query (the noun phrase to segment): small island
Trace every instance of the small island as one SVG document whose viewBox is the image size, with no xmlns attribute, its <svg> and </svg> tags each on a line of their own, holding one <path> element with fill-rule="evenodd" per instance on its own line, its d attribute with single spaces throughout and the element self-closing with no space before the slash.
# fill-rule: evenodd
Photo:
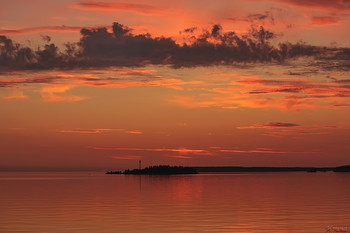
<svg viewBox="0 0 350 233">
<path fill-rule="evenodd" d="M 197 174 L 198 172 L 194 169 L 190 167 L 176 166 L 163 165 L 160 165 L 156 166 L 150 166 L 143 169 L 141 169 L 125 170 L 124 172 L 118 171 L 111 171 L 105 173 L 107 174 L 112 174 L 141 175 L 169 175 L 188 174 Z"/>
</svg>

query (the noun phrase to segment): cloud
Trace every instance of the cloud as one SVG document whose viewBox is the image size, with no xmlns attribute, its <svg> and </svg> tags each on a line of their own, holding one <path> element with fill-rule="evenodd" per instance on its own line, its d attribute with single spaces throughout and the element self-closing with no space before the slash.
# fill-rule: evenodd
<svg viewBox="0 0 350 233">
<path fill-rule="evenodd" d="M 172 155 L 168 155 L 168 157 L 172 157 L 182 159 L 192 159 L 191 155 L 209 155 L 209 156 L 220 153 L 227 153 L 248 154 L 310 154 L 319 153 L 316 151 L 290 151 L 276 150 L 272 148 L 266 148 L 260 147 L 250 150 L 246 150 L 237 148 L 231 149 L 224 149 L 217 147 L 211 148 L 211 151 L 198 149 L 176 148 L 133 148 L 103 147 L 90 147 L 90 148 L 98 150 L 126 151 L 135 151 L 158 152 L 174 152 L 178 154 Z M 117 156 L 122 158 L 125 156 Z"/>
<path fill-rule="evenodd" d="M 107 150 L 126 151 L 140 151 L 159 152 L 175 152 L 181 154 L 186 154 L 205 155 L 209 155 L 210 153 L 210 152 L 205 150 L 199 149 L 178 148 L 128 148 L 110 147 L 92 147 L 93 149 L 100 150 Z"/>
<path fill-rule="evenodd" d="M 250 78 L 246 79 L 238 80 L 237 83 L 249 85 L 254 85 L 259 84 L 257 85 L 275 86 L 288 85 L 305 86 L 308 84 L 307 82 L 303 80 L 289 79 L 269 79 L 253 78 Z"/>
<path fill-rule="evenodd" d="M 333 129 L 341 128 L 339 126 L 335 125 L 323 125 L 320 127 L 324 128 Z"/>
<path fill-rule="evenodd" d="M 337 24 L 341 21 L 340 20 L 338 17 L 332 16 L 313 16 L 311 19 L 311 24 L 314 25 L 319 26 L 323 26 Z"/>
<path fill-rule="evenodd" d="M 26 71 L 12 72 L 0 75 L 0 89 L 4 87 L 9 94 L 7 97 L 4 95 L 0 97 L 8 100 L 15 99 L 26 98 L 23 93 L 22 89 L 28 89 L 27 93 L 33 92 L 39 93 L 42 100 L 46 102 L 74 102 L 81 101 L 93 97 L 75 93 L 75 91 L 82 87 L 103 88 L 117 88 L 140 87 L 162 87 L 177 90 L 183 90 L 192 86 L 197 86 L 202 83 L 196 80 L 188 81 L 171 74 L 166 75 L 159 71 L 149 69 L 137 68 L 133 69 L 127 68 L 110 68 L 112 69 L 98 70 L 93 69 L 83 70 L 54 70 L 43 72 L 30 72 Z M 129 129 L 129 134 L 142 134 L 142 131 L 135 129 Z M 31 95 L 30 98 L 36 98 L 38 95 Z"/>
<path fill-rule="evenodd" d="M 16 91 L 14 92 L 10 95 L 3 97 L 3 99 L 9 100 L 22 99 L 26 99 L 29 97 L 27 96 L 22 92 L 24 91 Z"/>
<path fill-rule="evenodd" d="M 346 84 L 349 83 L 350 85 L 350 79 L 345 79 L 341 80 L 335 79 L 335 82 L 338 83 L 342 83 Z"/>
<path fill-rule="evenodd" d="M 235 21 L 244 21 L 252 23 L 258 22 L 263 23 L 266 21 L 267 21 L 272 24 L 274 24 L 275 20 L 275 18 L 272 11 L 263 11 L 265 12 L 261 13 L 250 14 L 245 17 L 231 17 L 227 18 L 228 20 Z"/>
<path fill-rule="evenodd" d="M 128 155 L 124 155 L 122 156 L 112 156 L 110 157 L 114 159 L 127 160 L 138 160 L 143 158 L 143 156 Z"/>
<path fill-rule="evenodd" d="M 341 84 L 346 83 L 346 80 L 336 80 L 330 83 L 328 82 L 316 82 L 306 81 L 302 79 L 283 79 L 285 80 L 277 79 L 253 79 L 243 79 L 236 82 L 244 85 L 253 87 L 255 89 L 247 93 L 256 95 L 263 94 L 296 94 L 294 95 L 290 95 L 286 98 L 293 99 L 315 99 L 324 98 L 345 97 L 349 97 L 350 91 L 349 93 L 350 86 Z"/>
<path fill-rule="evenodd" d="M 167 8 L 163 7 L 156 6 L 144 4 L 129 3 L 117 2 L 113 2 L 93 1 L 81 1 L 71 6 L 82 10 L 97 11 L 125 11 L 143 15 L 162 15 Z"/>
<path fill-rule="evenodd" d="M 315 126 L 303 127 L 298 124 L 291 123 L 271 122 L 270 123 L 262 124 L 256 124 L 249 126 L 239 126 L 235 128 L 240 129 L 265 129 L 269 130 L 268 132 L 264 132 L 263 135 L 269 136 L 280 137 L 300 136 L 317 135 L 321 135 L 330 134 L 331 130 L 337 129 L 338 127 L 339 126 L 331 125 L 319 125 Z"/>
<path fill-rule="evenodd" d="M 285 111 L 298 111 L 304 109 L 316 109 L 345 107 L 349 106 L 348 101 L 349 96 L 350 93 L 344 94 L 335 94 L 338 90 L 330 90 L 327 95 L 305 95 L 302 93 L 299 95 L 287 95 L 283 94 L 282 96 L 274 95 L 268 93 L 257 96 L 253 95 L 250 96 L 243 93 L 235 93 L 232 91 L 242 92 L 242 89 L 238 88 L 227 88 L 228 93 L 211 93 L 200 96 L 192 96 L 191 94 L 185 95 L 177 95 L 172 98 L 170 102 L 177 105 L 188 108 L 206 108 L 210 107 L 227 109 L 242 108 L 254 108 L 275 109 L 279 109 Z M 328 91 L 324 89 L 325 92 Z"/>
<path fill-rule="evenodd" d="M 116 67 L 140 67 L 150 65 L 166 65 L 176 68 L 221 65 L 232 66 L 242 63 L 269 63 L 273 62 L 282 63 L 287 59 L 308 56 L 320 58 L 345 60 L 350 56 L 349 50 L 341 48 L 336 49 L 323 47 L 312 46 L 301 43 L 292 44 L 287 42 L 273 45 L 270 40 L 277 38 L 276 34 L 262 27 L 252 27 L 246 34 L 239 34 L 233 31 L 225 32 L 221 26 L 215 23 L 210 30 L 205 30 L 199 35 L 192 35 L 189 29 L 188 41 L 183 44 L 179 44 L 173 39 L 169 37 L 153 37 L 149 34 L 133 34 L 132 29 L 118 23 L 114 23 L 111 28 L 104 27 L 92 28 L 84 28 L 80 30 L 81 36 L 79 43 L 66 43 L 63 52 L 54 43 L 48 43 L 36 50 L 16 43 L 6 36 L 0 36 L 0 70 L 8 71 L 19 70 L 45 70 L 57 68 L 64 69 Z M 63 27 L 58 29 L 67 29 Z"/>
<path fill-rule="evenodd" d="M 315 151 L 280 151 L 269 148 L 257 148 L 253 150 L 249 150 L 231 149 L 219 150 L 220 152 L 233 153 L 253 154 L 310 154 L 319 153 Z"/>
<path fill-rule="evenodd" d="M 331 0 L 333 1 L 325 0 L 278 0 L 276 1 L 287 3 L 294 6 L 310 9 L 318 9 L 330 11 L 335 11 L 333 10 L 340 11 L 350 11 L 350 4 L 348 0 Z"/>
<path fill-rule="evenodd" d="M 242 126 L 236 127 L 239 129 L 267 129 L 284 128 L 296 127 L 300 126 L 297 124 L 291 123 L 273 122 L 269 122 L 271 123 L 262 124 L 258 124 L 250 126 Z"/>
<path fill-rule="evenodd" d="M 79 129 L 60 129 L 62 130 L 57 130 L 57 132 L 64 133 L 70 133 L 87 134 L 101 134 L 106 132 L 115 131 L 121 131 L 118 129 L 93 129 L 89 130 Z"/>
<path fill-rule="evenodd" d="M 127 131 L 126 132 L 126 133 L 131 134 L 143 134 L 143 131 L 139 130 L 129 130 Z"/>
<path fill-rule="evenodd" d="M 334 103 L 333 106 L 336 107 L 350 107 L 350 103 Z"/>
<path fill-rule="evenodd" d="M 53 84 L 63 79 L 62 77 L 58 76 L 51 76 L 45 77 L 38 76 L 34 77 L 24 77 L 26 78 L 21 77 L 8 79 L 7 78 L 0 80 L 0 87 L 13 88 L 20 87 L 18 86 L 29 84 Z M 16 76 L 24 76 L 26 75 L 18 74 L 13 74 Z M 67 89 L 64 90 L 70 89 L 66 87 L 65 88 Z"/>
<path fill-rule="evenodd" d="M 350 95 L 350 88 L 343 82 L 337 82 L 337 80 L 327 81 L 319 81 L 315 82 L 311 79 L 305 79 L 304 76 L 291 79 L 289 78 L 281 78 L 279 75 L 275 77 L 257 77 L 241 74 L 232 74 L 235 78 L 231 82 L 230 78 L 217 81 L 215 85 L 207 84 L 204 88 L 206 95 L 195 95 L 189 92 L 186 94 L 173 96 L 172 103 L 189 108 L 213 107 L 228 108 L 238 108 L 242 107 L 249 108 L 275 108 L 288 111 L 293 110 L 293 111 L 308 108 L 327 108 L 331 107 L 335 104 L 344 104 Z"/>
<path fill-rule="evenodd" d="M 315 131 L 306 131 L 302 130 L 300 131 L 282 130 L 283 131 L 278 131 L 268 132 L 263 135 L 279 137 L 284 136 L 298 136 L 315 135 L 325 135 L 330 133 L 331 132 Z"/>
<path fill-rule="evenodd" d="M 253 78 L 243 78 L 230 85 L 237 84 L 242 86 L 229 86 L 218 90 L 212 89 L 213 94 L 211 98 L 207 98 L 206 103 L 210 103 L 210 105 L 218 105 L 223 107 L 228 106 L 251 107 L 272 107 L 287 110 L 297 110 L 305 108 L 317 108 L 332 107 L 337 100 L 340 103 L 346 101 L 349 96 L 350 98 L 350 86 L 345 84 L 344 82 L 337 82 L 340 80 L 335 80 L 331 82 L 319 82 L 308 81 L 303 77 L 296 79 L 278 79 Z"/>
<path fill-rule="evenodd" d="M 0 29 L 0 35 L 12 35 L 25 34 L 29 34 L 39 32 L 78 32 L 82 29 L 87 27 L 72 26 L 68 26 L 62 25 L 60 26 L 52 26 L 32 27 L 27 28 L 11 29 Z"/>
<path fill-rule="evenodd" d="M 169 156 L 169 157 L 183 159 L 190 159 L 193 157 L 187 156 L 179 155 L 175 155 L 173 156 Z"/>
<path fill-rule="evenodd" d="M 185 86 L 197 85 L 201 83 L 200 81 L 188 81 L 173 77 L 163 75 L 154 70 L 146 69 L 114 69 L 113 68 L 106 70 L 78 70 L 56 71 L 45 72 L 45 75 L 33 72 L 20 72 L 8 73 L 5 75 L 0 76 L 0 88 L 19 88 L 28 86 L 32 87 L 36 84 L 42 85 L 43 87 L 40 91 L 43 97 L 49 97 L 49 94 L 62 95 L 66 92 L 76 87 L 86 86 L 93 87 L 105 87 L 122 88 L 136 86 L 161 86 L 178 90 L 183 90 Z"/>
<path fill-rule="evenodd" d="M 247 150 L 225 149 L 224 150 L 220 150 L 220 152 L 233 153 L 249 153 L 247 154 L 256 153 L 273 154 L 286 154 L 291 152 L 283 151 L 277 151 L 270 149 L 263 149 Z"/>
<path fill-rule="evenodd" d="M 97 129 L 61 129 L 57 130 L 57 132 L 64 133 L 68 133 L 87 134 L 101 134 L 111 132 L 120 132 L 128 134 L 143 134 L 143 131 L 139 130 L 135 130 L 117 129 L 103 128 L 99 128 Z"/>
<path fill-rule="evenodd" d="M 69 85 L 55 85 L 51 86 L 48 86 L 41 89 L 40 91 L 43 101 L 48 102 L 74 102 L 81 101 L 87 99 L 87 97 L 78 96 L 74 95 L 71 95 L 63 94 L 67 91 L 73 88 L 73 86 Z"/>
</svg>

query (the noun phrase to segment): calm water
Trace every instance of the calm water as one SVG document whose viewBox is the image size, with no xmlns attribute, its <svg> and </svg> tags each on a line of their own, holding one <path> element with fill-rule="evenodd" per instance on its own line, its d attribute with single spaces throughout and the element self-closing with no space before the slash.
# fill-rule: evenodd
<svg viewBox="0 0 350 233">
<path fill-rule="evenodd" d="M 311 233 L 326 232 L 326 226 L 350 226 L 350 174 L 322 173 L 302 173 L 252 173 L 183 175 L 175 176 L 141 176 L 107 175 L 95 173 L 0 173 L 0 232 L 31 232 L 35 233 L 50 232 L 99 232 L 118 233 L 141 232 L 160 233 L 175 232 L 179 233 L 204 232 L 264 232 L 293 233 L 300 232 Z"/>
</svg>

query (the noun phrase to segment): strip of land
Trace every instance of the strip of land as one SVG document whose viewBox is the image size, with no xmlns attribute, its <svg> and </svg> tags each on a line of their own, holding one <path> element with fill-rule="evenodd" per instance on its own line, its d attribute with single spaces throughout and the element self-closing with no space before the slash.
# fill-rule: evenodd
<svg viewBox="0 0 350 233">
<path fill-rule="evenodd" d="M 327 172 L 331 171 L 336 172 L 350 172 L 350 165 L 334 167 L 248 167 L 234 166 L 212 167 L 187 167 L 177 166 L 161 165 L 156 166 L 152 166 L 141 169 L 125 170 L 124 172 L 120 171 L 110 171 L 105 174 L 134 174 L 157 175 L 162 175 L 185 174 L 209 173 L 242 172 Z"/>
<path fill-rule="evenodd" d="M 193 167 L 193 170 L 194 169 L 200 173 L 207 172 L 259 172 L 297 172 L 301 171 L 308 172 L 316 172 L 318 171 L 323 172 L 332 171 L 336 168 L 332 167 L 243 167 L 237 166 L 229 167 L 231 166 L 223 167 Z"/>
<path fill-rule="evenodd" d="M 207 172 L 326 172 L 330 171 L 339 172 L 350 172 L 350 165 L 344 165 L 346 166 L 330 167 L 244 167 L 236 166 L 214 167 L 193 167 L 196 171 L 200 173 Z"/>
</svg>

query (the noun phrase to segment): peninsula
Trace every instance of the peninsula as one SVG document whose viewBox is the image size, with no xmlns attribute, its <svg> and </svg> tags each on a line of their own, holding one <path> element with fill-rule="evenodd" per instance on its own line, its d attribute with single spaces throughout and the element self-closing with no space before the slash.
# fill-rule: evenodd
<svg viewBox="0 0 350 233">
<path fill-rule="evenodd" d="M 186 174 L 197 174 L 198 172 L 194 169 L 190 167 L 175 166 L 163 165 L 160 165 L 156 166 L 150 166 L 143 169 L 141 169 L 125 170 L 124 172 L 118 171 L 110 171 L 105 174 L 125 174 L 129 175 L 130 174 L 135 175 L 133 174 L 140 175 L 167 175 Z"/>
</svg>

